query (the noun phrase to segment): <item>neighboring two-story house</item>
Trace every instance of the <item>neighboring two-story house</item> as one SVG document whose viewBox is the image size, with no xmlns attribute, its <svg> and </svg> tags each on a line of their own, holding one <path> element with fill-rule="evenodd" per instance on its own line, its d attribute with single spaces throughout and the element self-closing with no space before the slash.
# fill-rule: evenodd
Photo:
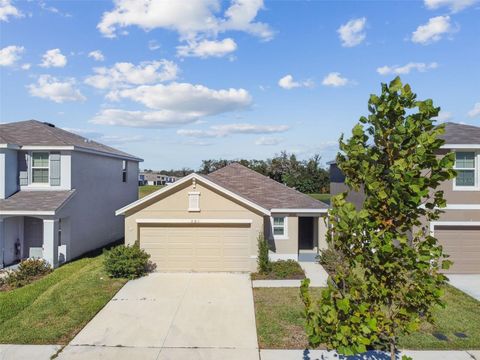
<svg viewBox="0 0 480 360">
<path fill-rule="evenodd" d="M 141 172 L 139 175 L 139 185 L 143 186 L 144 185 L 168 185 L 173 183 L 180 179 L 179 177 L 171 176 L 159 173 L 160 172 L 152 172 L 148 171 L 150 172 Z"/>
<path fill-rule="evenodd" d="M 115 216 L 115 210 L 130 203 L 138 198 L 138 164 L 142 159 L 58 128 L 51 124 L 33 120 L 0 124 L 0 268 L 10 265 L 29 257 L 40 257 L 45 259 L 55 268 L 59 263 L 71 260 L 87 252 L 122 238 L 124 234 L 123 220 Z"/>
<path fill-rule="evenodd" d="M 444 196 L 447 202 L 447 206 L 439 220 L 429 224 L 430 231 L 444 247 L 444 251 L 449 255 L 454 264 L 448 272 L 453 273 L 480 273 L 480 127 L 453 123 L 446 123 L 446 133 L 442 136 L 445 142 L 439 155 L 443 155 L 449 152 L 455 152 L 455 168 L 458 174 L 456 178 L 441 184 L 440 189 L 444 191 Z M 330 191 L 332 195 L 349 190 L 344 182 L 344 176 L 334 161 L 329 163 L 330 167 Z M 357 192 L 350 191 L 346 199 L 361 207 L 365 196 L 361 191 Z"/>
</svg>

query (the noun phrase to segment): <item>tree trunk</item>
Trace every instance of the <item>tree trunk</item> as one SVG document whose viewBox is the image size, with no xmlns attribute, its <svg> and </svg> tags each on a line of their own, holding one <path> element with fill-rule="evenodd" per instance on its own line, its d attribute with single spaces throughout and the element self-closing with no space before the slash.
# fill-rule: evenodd
<svg viewBox="0 0 480 360">
<path fill-rule="evenodd" d="M 390 343 L 390 350 L 391 356 L 391 360 L 396 360 L 396 348 L 395 343 L 396 342 L 392 341 Z"/>
</svg>

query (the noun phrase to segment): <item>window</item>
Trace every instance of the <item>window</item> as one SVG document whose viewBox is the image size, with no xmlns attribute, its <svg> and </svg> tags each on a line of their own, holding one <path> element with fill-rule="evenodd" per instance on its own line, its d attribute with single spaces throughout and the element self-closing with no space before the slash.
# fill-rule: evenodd
<svg viewBox="0 0 480 360">
<path fill-rule="evenodd" d="M 32 155 L 32 183 L 49 183 L 49 152 L 33 152 Z"/>
<path fill-rule="evenodd" d="M 273 217 L 273 226 L 272 224 L 274 238 L 286 238 L 287 236 L 286 223 L 286 217 Z"/>
<path fill-rule="evenodd" d="M 124 160 L 122 162 L 122 181 L 125 182 L 127 181 L 127 162 L 128 161 Z"/>
<path fill-rule="evenodd" d="M 189 212 L 198 212 L 200 211 L 200 207 L 199 200 L 200 192 L 189 192 L 188 195 L 189 200 L 188 209 Z"/>
<path fill-rule="evenodd" d="M 455 167 L 456 172 L 457 170 L 457 176 L 455 179 L 455 188 L 474 188 L 477 184 L 477 179 L 476 158 L 475 160 L 476 155 L 475 152 L 456 152 Z"/>
</svg>

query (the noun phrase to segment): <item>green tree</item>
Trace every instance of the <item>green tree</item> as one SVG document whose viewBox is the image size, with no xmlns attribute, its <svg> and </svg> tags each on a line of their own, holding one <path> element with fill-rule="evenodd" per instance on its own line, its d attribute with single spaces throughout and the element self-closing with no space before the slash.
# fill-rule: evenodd
<svg viewBox="0 0 480 360">
<path fill-rule="evenodd" d="M 346 201 L 346 194 L 340 194 L 333 199 L 333 208 L 328 217 L 332 230 L 327 239 L 330 246 L 343 254 L 348 262 L 342 271 L 332 274 L 327 288 L 318 303 L 312 303 L 308 289 L 308 280 L 302 284 L 301 295 L 306 307 L 307 333 L 313 346 L 323 343 L 345 355 L 362 352 L 372 348 L 389 350 L 394 360 L 398 336 L 417 330 L 422 318 L 432 322 L 432 307 L 442 304 L 442 290 L 447 278 L 438 271 L 443 268 L 448 268 L 450 264 L 442 252 L 442 248 L 430 234 L 426 224 L 438 218 L 445 203 L 442 191 L 436 190 L 440 183 L 455 176 L 453 165 L 453 154 L 438 156 L 439 150 L 444 141 L 438 137 L 445 131 L 442 125 L 436 126 L 433 119 L 438 115 L 440 108 L 433 106 L 432 100 L 418 101 L 408 84 L 404 86 L 398 76 L 389 84 L 382 84 L 381 96 L 371 95 L 368 104 L 369 116 L 360 118 L 360 122 L 353 129 L 351 138 L 345 141 L 341 136 L 337 164 L 345 175 L 347 185 L 353 190 L 366 192 L 363 209 L 357 210 L 353 204 Z"/>
</svg>

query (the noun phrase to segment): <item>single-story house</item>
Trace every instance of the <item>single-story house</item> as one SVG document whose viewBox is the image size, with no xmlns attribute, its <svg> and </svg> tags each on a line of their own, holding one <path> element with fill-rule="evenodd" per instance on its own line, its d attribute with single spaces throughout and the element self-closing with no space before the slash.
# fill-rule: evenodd
<svg viewBox="0 0 480 360">
<path fill-rule="evenodd" d="M 208 175 L 193 173 L 168 186 L 157 191 L 120 209 L 115 214 L 125 216 L 125 244 L 131 245 L 138 241 L 140 246 L 148 252 L 159 271 L 255 271 L 257 267 L 256 261 L 258 249 L 257 242 L 259 234 L 263 233 L 271 247 L 271 260 L 288 259 L 298 259 L 299 251 L 315 252 L 326 247 L 325 237 L 327 229 L 324 219 L 329 206 L 237 163 L 233 163 Z"/>
</svg>

